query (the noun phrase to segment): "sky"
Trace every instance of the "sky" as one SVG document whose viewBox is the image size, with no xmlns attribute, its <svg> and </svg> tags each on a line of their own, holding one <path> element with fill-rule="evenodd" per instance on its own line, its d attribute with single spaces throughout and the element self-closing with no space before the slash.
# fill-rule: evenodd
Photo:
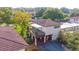
<svg viewBox="0 0 79 59">
<path fill-rule="evenodd" d="M 54 7 L 59 8 L 63 7 L 72 8 L 70 9 L 75 8 L 79 8 L 79 0 L 0 0 L 0 7 L 14 7 L 12 8 L 21 7 Z"/>
</svg>

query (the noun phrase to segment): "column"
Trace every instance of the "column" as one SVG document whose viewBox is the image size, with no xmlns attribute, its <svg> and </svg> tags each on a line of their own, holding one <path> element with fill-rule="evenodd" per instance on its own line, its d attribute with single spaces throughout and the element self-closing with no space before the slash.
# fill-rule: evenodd
<svg viewBox="0 0 79 59">
<path fill-rule="evenodd" d="M 46 36 L 44 36 L 44 43 L 46 43 Z"/>
<path fill-rule="evenodd" d="M 48 42 L 48 35 L 46 38 Z"/>
<path fill-rule="evenodd" d="M 34 37 L 35 41 L 35 46 L 37 46 L 37 39 L 35 38 Z"/>
</svg>

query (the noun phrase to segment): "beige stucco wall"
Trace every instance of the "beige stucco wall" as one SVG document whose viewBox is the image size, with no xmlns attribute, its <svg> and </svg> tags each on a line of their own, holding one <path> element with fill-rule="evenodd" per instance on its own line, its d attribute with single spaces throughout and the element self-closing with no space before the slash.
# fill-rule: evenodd
<svg viewBox="0 0 79 59">
<path fill-rule="evenodd" d="M 58 36 L 60 29 L 61 28 L 54 28 L 54 26 L 46 27 L 42 27 L 44 26 L 38 28 L 38 29 L 46 33 L 44 34 L 47 35 L 52 35 L 52 40 L 55 40 Z"/>
<path fill-rule="evenodd" d="M 52 40 L 55 40 L 58 36 L 60 29 L 61 28 L 54 28 L 54 26 L 50 26 L 52 27 L 44 27 L 43 26 L 42 31 L 44 31 L 46 35 L 51 35 L 52 33 Z"/>
</svg>

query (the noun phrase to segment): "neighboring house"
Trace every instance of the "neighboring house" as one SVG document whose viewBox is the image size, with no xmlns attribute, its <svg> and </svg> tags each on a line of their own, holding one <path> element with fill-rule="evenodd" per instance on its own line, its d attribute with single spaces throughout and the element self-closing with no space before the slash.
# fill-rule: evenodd
<svg viewBox="0 0 79 59">
<path fill-rule="evenodd" d="M 0 51 L 20 51 L 21 49 L 21 51 L 26 49 L 28 45 L 20 35 L 13 29 L 9 27 L 0 27 Z"/>
<path fill-rule="evenodd" d="M 79 23 L 79 16 L 75 16 L 77 17 L 70 17 L 70 18 L 69 22 L 74 23 Z"/>
<path fill-rule="evenodd" d="M 39 39 L 41 39 L 39 40 L 43 39 L 44 43 L 48 40 L 56 40 L 56 39 L 58 36 L 60 29 L 60 24 L 51 20 L 43 19 L 32 19 L 31 22 L 32 20 L 33 33 L 34 33 L 32 37 L 34 39 L 35 43 L 36 46 Z"/>
<path fill-rule="evenodd" d="M 60 28 L 62 28 L 60 29 L 68 32 L 69 31 L 75 31 L 79 32 L 79 24 L 77 23 L 67 23 L 69 22 L 61 24 Z"/>
</svg>

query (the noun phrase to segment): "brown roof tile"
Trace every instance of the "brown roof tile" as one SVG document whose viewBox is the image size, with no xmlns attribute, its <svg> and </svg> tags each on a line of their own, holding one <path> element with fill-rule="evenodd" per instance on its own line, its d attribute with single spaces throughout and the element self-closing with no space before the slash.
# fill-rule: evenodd
<svg viewBox="0 0 79 59">
<path fill-rule="evenodd" d="M 27 48 L 28 45 L 20 35 L 13 29 L 9 27 L 0 27 L 0 50 L 3 51 L 14 51 L 23 49 Z"/>
<path fill-rule="evenodd" d="M 49 26 L 53 26 L 58 24 L 58 25 L 60 24 L 56 22 L 51 20 L 45 19 L 32 19 L 31 21 L 34 23 L 38 24 L 42 26 L 48 27 Z"/>
</svg>

